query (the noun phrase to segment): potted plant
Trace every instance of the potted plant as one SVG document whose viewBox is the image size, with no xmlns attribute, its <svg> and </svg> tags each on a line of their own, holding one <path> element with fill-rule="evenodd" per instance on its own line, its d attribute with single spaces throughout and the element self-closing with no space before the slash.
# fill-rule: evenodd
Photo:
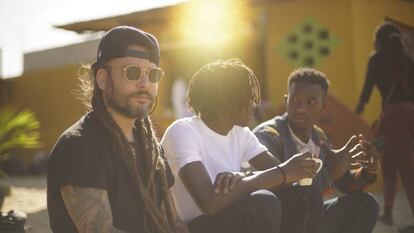
<svg viewBox="0 0 414 233">
<path fill-rule="evenodd" d="M 6 160 L 11 157 L 10 150 L 14 148 L 29 148 L 27 149 L 39 148 L 40 144 L 40 136 L 39 131 L 40 123 L 32 111 L 26 110 L 18 112 L 9 108 L 0 110 L 0 161 Z M 0 209 L 2 205 L 5 197 L 10 194 L 10 185 L 5 182 L 3 178 L 6 176 L 6 173 L 0 169 Z"/>
</svg>

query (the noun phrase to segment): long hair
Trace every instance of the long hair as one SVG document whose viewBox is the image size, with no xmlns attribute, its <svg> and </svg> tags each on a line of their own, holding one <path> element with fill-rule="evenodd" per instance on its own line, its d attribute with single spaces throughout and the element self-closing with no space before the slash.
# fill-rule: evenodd
<svg viewBox="0 0 414 233">
<path fill-rule="evenodd" d="M 170 200 L 168 193 L 168 184 L 166 176 L 166 168 L 165 163 L 160 154 L 160 145 L 156 137 L 149 116 L 142 119 L 137 119 L 134 124 L 134 128 L 136 139 L 136 143 L 141 143 L 144 149 L 143 159 L 145 163 L 145 167 L 144 171 L 140 171 L 137 166 L 136 158 L 130 144 L 120 128 L 113 119 L 107 110 L 103 98 L 102 91 L 97 87 L 95 79 L 96 71 L 87 66 L 82 66 L 82 70 L 79 74 L 80 84 L 80 98 L 87 108 L 95 112 L 99 120 L 108 133 L 109 140 L 111 143 L 110 147 L 113 153 L 120 156 L 127 167 L 129 173 L 133 180 L 134 184 L 137 188 L 138 194 L 137 198 L 140 198 L 143 205 L 144 226 L 147 232 L 167 233 L 171 233 L 175 232 L 173 221 L 173 217 Z M 163 207 L 158 205 L 161 198 Z"/>
<path fill-rule="evenodd" d="M 389 36 L 394 33 L 400 35 L 401 33 L 398 27 L 394 24 L 390 22 L 384 22 L 377 26 L 376 30 L 375 28 L 374 36 L 374 40 L 375 50 L 378 51 L 384 49 L 384 46 L 386 46 L 388 39 L 389 41 Z"/>
<path fill-rule="evenodd" d="M 200 114 L 210 119 L 214 119 L 220 115 L 236 114 L 240 109 L 244 109 L 249 107 L 256 108 L 260 102 L 260 90 L 258 81 L 252 70 L 239 59 L 235 58 L 226 61 L 220 60 L 204 65 L 192 78 L 189 85 L 188 99 L 188 103 L 192 110 L 196 115 Z"/>
<path fill-rule="evenodd" d="M 399 96 L 396 98 L 405 98 L 414 99 L 414 91 L 410 86 L 409 82 L 411 73 L 410 74 L 411 61 L 404 48 L 401 38 L 402 34 L 398 26 L 390 22 L 386 22 L 379 25 L 375 33 L 375 42 L 376 54 L 381 54 L 384 61 L 382 64 L 381 70 L 385 73 L 388 78 L 389 84 L 389 88 L 385 93 L 381 93 L 383 97 L 383 104 L 387 102 L 385 97 L 390 93 L 394 96 Z M 396 91 L 391 92 L 391 86 L 395 85 Z"/>
</svg>

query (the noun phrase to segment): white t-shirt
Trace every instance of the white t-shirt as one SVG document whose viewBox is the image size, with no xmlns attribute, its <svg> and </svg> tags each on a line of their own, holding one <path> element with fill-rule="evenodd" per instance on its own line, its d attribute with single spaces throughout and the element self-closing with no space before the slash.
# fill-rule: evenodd
<svg viewBox="0 0 414 233">
<path fill-rule="evenodd" d="M 298 152 L 301 153 L 307 152 L 311 153 L 317 158 L 319 158 L 320 148 L 320 147 L 315 144 L 311 137 L 309 139 L 307 143 L 305 143 L 295 135 L 293 131 L 290 126 L 289 124 L 288 126 L 289 130 L 294 142 L 295 142 Z"/>
<path fill-rule="evenodd" d="M 242 162 L 248 161 L 254 157 L 267 150 L 266 147 L 260 144 L 256 136 L 246 127 L 242 127 L 234 126 L 226 136 L 218 134 L 212 130 L 198 117 L 192 117 L 178 120 L 168 127 L 161 142 L 164 148 L 167 159 L 172 169 L 175 178 L 175 182 L 172 188 L 172 192 L 179 216 L 183 221 L 187 223 L 202 213 L 193 199 L 186 189 L 178 175 L 179 170 L 187 164 L 196 161 L 201 161 L 205 167 L 213 184 L 218 173 L 228 171 L 240 171 Z"/>
</svg>

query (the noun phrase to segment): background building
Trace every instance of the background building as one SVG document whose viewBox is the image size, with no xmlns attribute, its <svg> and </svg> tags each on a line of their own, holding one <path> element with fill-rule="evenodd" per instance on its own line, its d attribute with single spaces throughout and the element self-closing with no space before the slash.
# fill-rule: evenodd
<svg viewBox="0 0 414 233">
<path fill-rule="evenodd" d="M 161 66 L 167 75 L 160 85 L 158 107 L 153 116 L 160 138 L 165 129 L 174 119 L 171 97 L 171 88 L 175 79 L 181 78 L 187 81 L 203 64 L 218 59 L 240 58 L 254 70 L 260 81 L 263 97 L 260 120 L 265 120 L 283 111 L 283 96 L 286 92 L 287 77 L 294 68 L 304 66 L 314 67 L 326 73 L 333 84 L 330 91 L 331 105 L 330 110 L 322 118 L 320 124 L 326 131 L 336 146 L 341 145 L 353 133 L 362 132 L 370 136 L 369 125 L 378 117 L 381 108 L 379 94 L 376 90 L 362 118 L 355 115 L 354 111 L 363 84 L 368 58 L 373 49 L 373 34 L 377 25 L 386 20 L 391 21 L 399 25 L 405 33 L 405 44 L 407 51 L 413 53 L 414 49 L 414 2 L 405 0 L 344 0 L 340 1 L 318 0 L 227 0 L 225 1 L 194 1 L 123 15 L 57 26 L 57 27 L 83 34 L 102 32 L 118 25 L 131 25 L 152 33 L 159 39 L 161 50 Z M 49 151 L 60 134 L 83 114 L 86 110 L 74 94 L 78 86 L 77 74 L 82 63 L 92 63 L 95 59 L 98 40 L 92 40 L 83 43 L 25 54 L 24 59 L 24 74 L 20 77 L 0 81 L 1 99 L 0 104 L 13 106 L 19 109 L 28 108 L 34 111 L 41 122 L 41 134 L 45 153 Z"/>
</svg>

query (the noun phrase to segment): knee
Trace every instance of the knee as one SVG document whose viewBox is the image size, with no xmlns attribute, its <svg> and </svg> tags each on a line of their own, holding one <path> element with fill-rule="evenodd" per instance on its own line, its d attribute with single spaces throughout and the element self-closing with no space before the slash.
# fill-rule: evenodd
<svg viewBox="0 0 414 233">
<path fill-rule="evenodd" d="M 323 205 L 323 195 L 321 191 L 317 188 L 313 186 L 309 186 L 311 187 L 305 187 L 306 189 L 304 193 L 303 191 L 302 198 L 304 203 L 306 207 L 310 209 L 317 208 L 322 209 Z"/>
<path fill-rule="evenodd" d="M 265 190 L 260 190 L 253 193 L 248 197 L 246 201 L 249 208 L 249 221 L 251 221 L 266 225 L 268 225 L 269 229 L 275 229 L 277 232 L 280 228 L 281 220 L 281 205 L 278 199 L 274 194 L 269 191 Z"/>
<path fill-rule="evenodd" d="M 248 198 L 250 203 L 254 210 L 255 211 L 263 213 L 268 213 L 272 215 L 273 216 L 280 216 L 281 214 L 281 205 L 277 197 L 271 192 L 267 190 L 260 190 L 250 194 L 252 195 Z"/>
<path fill-rule="evenodd" d="M 380 206 L 378 201 L 375 197 L 375 196 L 370 193 L 364 193 L 367 205 L 367 206 L 371 211 L 372 214 L 378 218 L 380 210 Z"/>
<path fill-rule="evenodd" d="M 362 210 L 365 211 L 369 212 L 369 215 L 376 219 L 378 218 L 380 210 L 380 206 L 378 201 L 375 197 L 375 196 L 370 193 L 366 192 L 357 192 L 359 193 L 355 193 L 351 194 L 355 200 L 356 201 L 358 202 Z"/>
<path fill-rule="evenodd" d="M 298 186 L 288 192 L 284 193 L 282 199 L 284 204 L 287 203 L 295 203 L 295 207 L 296 206 L 301 209 L 305 210 L 318 209 L 322 210 L 323 208 L 323 195 L 321 191 L 317 188 L 313 186 Z"/>
</svg>

